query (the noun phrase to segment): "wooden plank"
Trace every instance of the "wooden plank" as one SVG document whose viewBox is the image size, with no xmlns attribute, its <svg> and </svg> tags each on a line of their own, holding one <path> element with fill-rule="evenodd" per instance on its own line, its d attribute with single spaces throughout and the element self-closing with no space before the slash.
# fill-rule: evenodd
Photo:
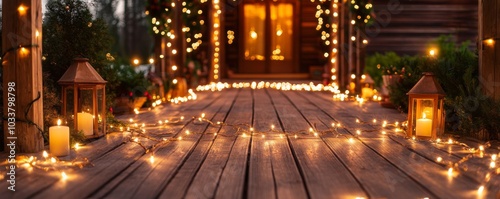
<svg viewBox="0 0 500 199">
<path fill-rule="evenodd" d="M 215 198 L 242 198 L 244 193 L 245 185 L 245 180 L 247 168 L 248 154 L 251 138 L 243 137 L 233 133 L 232 136 L 237 136 L 226 164 L 219 181 L 219 186 L 215 194 Z M 231 112 L 237 113 L 236 119 L 230 123 L 234 124 L 251 124 L 253 115 L 253 91 L 247 92 L 242 91 L 242 95 L 239 97 L 244 98 L 234 108 Z"/>
<path fill-rule="evenodd" d="M 266 135 L 264 139 L 258 134 L 253 137 L 252 141 L 249 166 L 248 187 L 248 198 L 307 198 L 307 193 L 295 161 L 289 147 L 287 139 L 282 139 L 277 132 L 270 131 L 270 125 L 274 124 L 277 130 L 282 131 L 277 115 L 273 110 L 274 108 L 269 97 L 264 90 L 255 90 L 254 93 L 255 102 L 254 107 L 254 126 L 255 132 L 262 132 Z M 285 138 L 286 135 L 281 135 Z"/>
<path fill-rule="evenodd" d="M 356 177 L 367 191 L 370 197 L 375 198 L 417 197 L 421 198 L 432 195 L 432 194 L 419 184 L 414 181 L 384 159 L 367 147 L 357 142 L 352 144 L 344 137 L 335 138 L 336 136 L 330 134 L 321 136 L 323 140 L 330 148 Z M 319 106 L 306 100 L 295 92 L 282 92 L 290 102 L 292 102 L 310 123 L 315 122 L 319 124 L 318 130 L 329 129 L 328 124 L 332 119 L 320 110 Z M 386 179 L 384 183 L 380 183 L 380 179 Z"/>
<path fill-rule="evenodd" d="M 104 138 L 92 143 L 87 146 L 82 147 L 76 156 L 81 157 L 86 157 L 90 159 L 95 165 L 99 164 L 97 160 L 108 153 L 118 153 L 115 151 L 120 150 L 123 136 L 120 133 L 107 136 Z M 40 173 L 30 174 L 27 179 L 28 182 L 33 182 L 35 183 L 24 184 L 20 182 L 19 186 L 23 186 L 23 192 L 20 197 L 43 191 L 50 186 L 58 186 L 59 181 L 60 181 L 58 177 L 54 178 L 52 173 Z M 87 188 L 89 190 L 98 189 L 99 183 L 95 183 L 97 184 L 93 184 Z M 78 186 L 78 183 L 69 182 L 66 187 Z M 201 103 L 206 105 L 212 103 L 211 99 L 206 101 L 202 101 Z M 78 170 L 70 172 L 78 173 L 83 172 Z M 65 194 L 63 193 L 57 192 L 57 194 Z M 68 159 L 74 159 L 73 156 Z M 41 157 L 41 153 L 37 155 Z M 102 169 L 102 167 L 97 169 L 97 170 Z M 67 159 L 69 158 L 67 157 L 63 159 Z M 92 161 L 96 159 L 96 162 Z M 107 176 L 109 178 L 113 176 Z M 105 180 L 101 183 L 103 183 L 107 180 Z M 68 190 L 72 190 L 70 187 Z"/>
<path fill-rule="evenodd" d="M 309 196 L 313 198 L 341 198 L 366 197 L 366 193 L 360 185 L 357 180 L 341 162 L 330 150 L 326 144 L 313 136 L 312 139 L 289 139 L 294 156 L 298 163 L 308 191 Z M 267 90 L 279 115 L 279 117 L 285 131 L 298 131 L 302 129 L 308 129 L 311 125 L 301 117 L 300 119 L 300 113 L 295 109 L 289 107 L 293 106 L 277 91 Z M 301 136 L 306 138 L 311 136 Z"/>
<path fill-rule="evenodd" d="M 187 159 L 181 168 L 177 172 L 175 176 L 169 182 L 165 189 L 162 192 L 163 195 L 167 196 L 172 199 L 185 197 L 184 196 L 196 173 L 201 166 L 201 165 L 205 160 L 207 156 L 208 152 L 213 145 L 213 143 L 216 137 L 216 133 L 219 133 L 221 127 L 210 126 L 202 133 L 204 133 L 201 139 L 195 148 L 193 152 Z M 228 91 L 234 93 L 234 95 L 226 96 L 225 95 L 224 100 L 225 104 L 221 107 L 217 113 L 211 120 L 214 121 L 220 121 L 225 122 L 228 113 L 234 103 L 237 96 L 235 91 Z"/>
<path fill-rule="evenodd" d="M 391 144 L 391 142 L 383 142 L 375 140 L 361 138 L 362 142 L 376 151 L 383 156 L 389 161 L 400 169 L 405 171 L 410 176 L 426 187 L 440 198 L 452 198 L 475 197 L 480 184 L 470 181 L 470 179 L 466 178 L 461 174 L 454 173 L 453 177 L 449 177 L 448 174 L 447 169 L 440 166 L 408 150 L 403 146 Z"/>
<path fill-rule="evenodd" d="M 217 196 L 224 197 L 222 196 L 238 198 L 243 196 L 244 179 L 246 166 L 246 156 L 249 142 L 251 138 L 236 137 L 237 135 L 236 129 L 228 126 L 224 126 L 219 133 L 206 157 L 205 161 L 199 169 L 186 194 L 185 198 L 212 198 L 216 197 L 216 193 L 223 187 L 229 186 L 227 193 Z M 227 118 L 227 123 L 232 124 L 237 124 L 242 123 L 247 124 L 251 123 L 252 111 L 252 100 L 251 91 L 247 89 L 241 91 L 236 101 Z M 231 176 L 223 174 L 229 170 L 237 171 L 239 172 Z M 239 157 L 231 153 L 239 153 Z M 235 160 L 240 162 L 229 164 Z M 230 177 L 237 178 L 239 179 L 230 179 Z"/>
<path fill-rule="evenodd" d="M 117 184 L 113 187 L 103 189 L 103 196 L 108 197 L 133 198 L 140 197 L 150 198 L 158 197 L 170 180 L 176 173 L 181 166 L 185 163 L 187 157 L 191 156 L 194 148 L 197 144 L 202 135 L 200 132 L 204 132 L 208 124 L 197 125 L 191 123 L 179 130 L 176 137 L 181 136 L 184 138 L 180 141 L 173 142 L 164 147 L 158 149 L 155 153 L 155 162 L 148 165 L 150 156 L 144 156 L 135 164 L 126 171 L 129 175 L 121 175 L 124 177 L 115 179 L 110 183 Z M 218 97 L 216 101 L 204 110 L 198 110 L 192 109 L 186 113 L 200 115 L 203 111 L 206 115 L 206 117 L 211 119 L 220 108 L 224 105 L 230 105 L 231 101 L 227 104 L 223 97 L 234 97 L 235 93 L 230 92 Z M 190 130 L 193 134 L 186 135 L 184 130 Z M 141 182 L 139 186 L 135 183 Z M 127 193 L 122 190 L 129 190 Z"/>
<path fill-rule="evenodd" d="M 447 168 L 427 159 L 401 145 L 396 145 L 391 142 L 387 142 L 385 137 L 375 138 L 369 134 L 364 134 L 358 139 L 363 143 L 392 164 L 422 185 L 426 187 L 431 192 L 440 197 L 446 198 L 455 197 L 472 197 L 477 192 L 474 192 L 480 185 L 462 174 L 455 173 L 452 178 L 447 175 Z M 331 116 L 335 115 L 335 110 L 327 110 L 327 112 Z M 436 188 L 439 184 L 446 186 L 446 189 Z M 318 100 L 317 98 L 307 96 L 311 101 Z M 350 107 L 353 112 L 357 112 L 357 108 Z M 339 102 L 345 104 L 348 109 L 350 105 L 347 103 Z M 319 104 L 322 108 L 326 104 Z M 351 121 L 344 121 L 347 123 L 352 123 Z M 331 104 L 339 103 L 338 101 Z M 351 124 L 351 129 L 354 124 Z"/>
<path fill-rule="evenodd" d="M 29 197 L 38 198 L 67 197 L 74 198 L 87 197 L 110 179 L 119 174 L 138 159 L 144 154 L 144 150 L 135 143 L 128 143 L 109 153 L 108 153 L 94 162 L 95 165 L 99 165 L 99 167 L 84 168 L 77 172 L 67 172 L 70 178 L 66 181 L 60 180 L 46 189 L 43 190 L 35 195 Z"/>
</svg>

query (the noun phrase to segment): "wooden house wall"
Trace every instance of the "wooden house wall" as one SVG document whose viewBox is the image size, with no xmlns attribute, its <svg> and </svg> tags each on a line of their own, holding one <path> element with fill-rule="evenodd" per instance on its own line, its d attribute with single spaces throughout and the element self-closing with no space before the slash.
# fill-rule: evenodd
<svg viewBox="0 0 500 199">
<path fill-rule="evenodd" d="M 367 48 L 367 53 L 370 54 L 377 52 L 394 51 L 400 54 L 404 54 L 413 55 L 427 53 L 429 46 L 427 45 L 441 35 L 452 35 L 457 44 L 467 40 L 471 41 L 470 47 L 475 49 L 477 40 L 478 0 L 373 0 L 374 8 L 375 20 L 372 28 L 379 27 L 379 31 L 370 30 L 367 35 L 370 42 Z"/>
<path fill-rule="evenodd" d="M 478 4 L 477 0 L 373 0 L 375 19 L 373 25 L 375 30 L 369 30 L 367 35 L 369 42 L 366 51 L 368 55 L 377 52 L 393 51 L 401 55 L 405 54 L 412 55 L 426 53 L 429 48 L 428 44 L 441 35 L 452 35 L 457 44 L 467 40 L 471 41 L 470 48 L 476 48 L 477 36 Z M 307 73 L 310 66 L 322 66 L 327 61 L 322 57 L 323 51 L 319 34 L 315 29 L 317 21 L 315 16 L 317 2 L 305 1 L 300 0 L 300 12 L 296 16 L 300 17 L 299 23 L 300 27 L 300 38 L 296 46 L 299 48 L 300 72 Z M 238 29 L 238 16 L 242 2 L 227 0 L 225 14 L 226 23 L 224 33 L 225 37 L 228 30 L 234 30 L 236 39 L 241 33 Z M 227 51 L 226 56 L 226 61 L 228 69 L 238 72 L 238 57 L 240 41 L 234 39 L 232 44 L 227 44 L 227 38 L 224 38 Z"/>
</svg>

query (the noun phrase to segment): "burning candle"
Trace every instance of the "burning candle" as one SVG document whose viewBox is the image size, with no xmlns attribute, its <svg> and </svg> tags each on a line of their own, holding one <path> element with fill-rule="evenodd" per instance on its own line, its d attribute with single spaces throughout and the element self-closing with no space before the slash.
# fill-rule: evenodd
<svg viewBox="0 0 500 199">
<path fill-rule="evenodd" d="M 79 132 L 80 130 L 83 131 L 84 135 L 89 136 L 89 135 L 93 135 L 93 117 L 90 113 L 82 112 L 83 113 L 78 113 L 77 117 L 78 127 Z"/>
<path fill-rule="evenodd" d="M 69 155 L 70 148 L 69 135 L 69 127 L 67 126 L 59 126 L 61 125 L 61 121 L 60 118 L 57 122 L 57 126 L 53 126 L 49 128 L 49 132 L 50 152 L 55 156 L 65 156 Z"/>
<path fill-rule="evenodd" d="M 421 119 L 417 119 L 416 126 L 416 135 L 419 136 L 431 137 L 432 125 L 432 119 L 427 119 L 425 113 L 423 113 L 423 117 Z"/>
</svg>

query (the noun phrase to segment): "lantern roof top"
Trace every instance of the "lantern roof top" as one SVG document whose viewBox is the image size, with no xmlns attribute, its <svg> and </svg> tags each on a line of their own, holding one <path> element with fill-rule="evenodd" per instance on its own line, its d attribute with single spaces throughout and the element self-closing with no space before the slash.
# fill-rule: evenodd
<svg viewBox="0 0 500 199">
<path fill-rule="evenodd" d="M 107 83 L 89 63 L 89 59 L 85 58 L 75 58 L 70 66 L 67 70 L 58 81 L 59 84 L 66 84 L 64 85 L 71 84 L 105 84 Z"/>
<path fill-rule="evenodd" d="M 445 92 L 437 81 L 434 74 L 429 72 L 425 72 L 424 74 L 423 72 L 423 76 L 407 94 L 409 95 L 416 94 L 437 94 L 441 96 L 445 96 Z"/>
<path fill-rule="evenodd" d="M 369 84 L 373 84 L 375 83 L 371 76 L 369 74 L 365 74 L 365 79 L 363 79 L 362 78 L 361 83 Z"/>
</svg>

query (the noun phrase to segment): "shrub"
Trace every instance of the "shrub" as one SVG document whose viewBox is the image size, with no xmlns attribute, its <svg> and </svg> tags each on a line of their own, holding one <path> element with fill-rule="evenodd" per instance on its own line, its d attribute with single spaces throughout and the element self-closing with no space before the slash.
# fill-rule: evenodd
<svg viewBox="0 0 500 199">
<path fill-rule="evenodd" d="M 446 94 L 445 100 L 446 120 L 446 130 L 451 133 L 458 134 L 481 139 L 498 139 L 498 132 L 500 132 L 500 125 L 497 121 L 500 116 L 500 102 L 496 102 L 484 95 L 479 84 L 478 75 L 478 61 L 477 54 L 468 48 L 468 43 L 466 42 L 459 46 L 455 45 L 450 36 L 443 36 L 436 40 L 436 46 L 438 46 L 439 52 L 436 57 L 423 56 L 409 57 L 404 57 L 396 64 L 396 68 L 401 67 L 400 73 L 401 79 L 396 85 L 390 87 L 391 93 L 390 99 L 399 110 L 406 112 L 408 109 L 408 97 L 406 94 L 416 83 L 421 77 L 422 72 L 433 72 Z"/>
</svg>

